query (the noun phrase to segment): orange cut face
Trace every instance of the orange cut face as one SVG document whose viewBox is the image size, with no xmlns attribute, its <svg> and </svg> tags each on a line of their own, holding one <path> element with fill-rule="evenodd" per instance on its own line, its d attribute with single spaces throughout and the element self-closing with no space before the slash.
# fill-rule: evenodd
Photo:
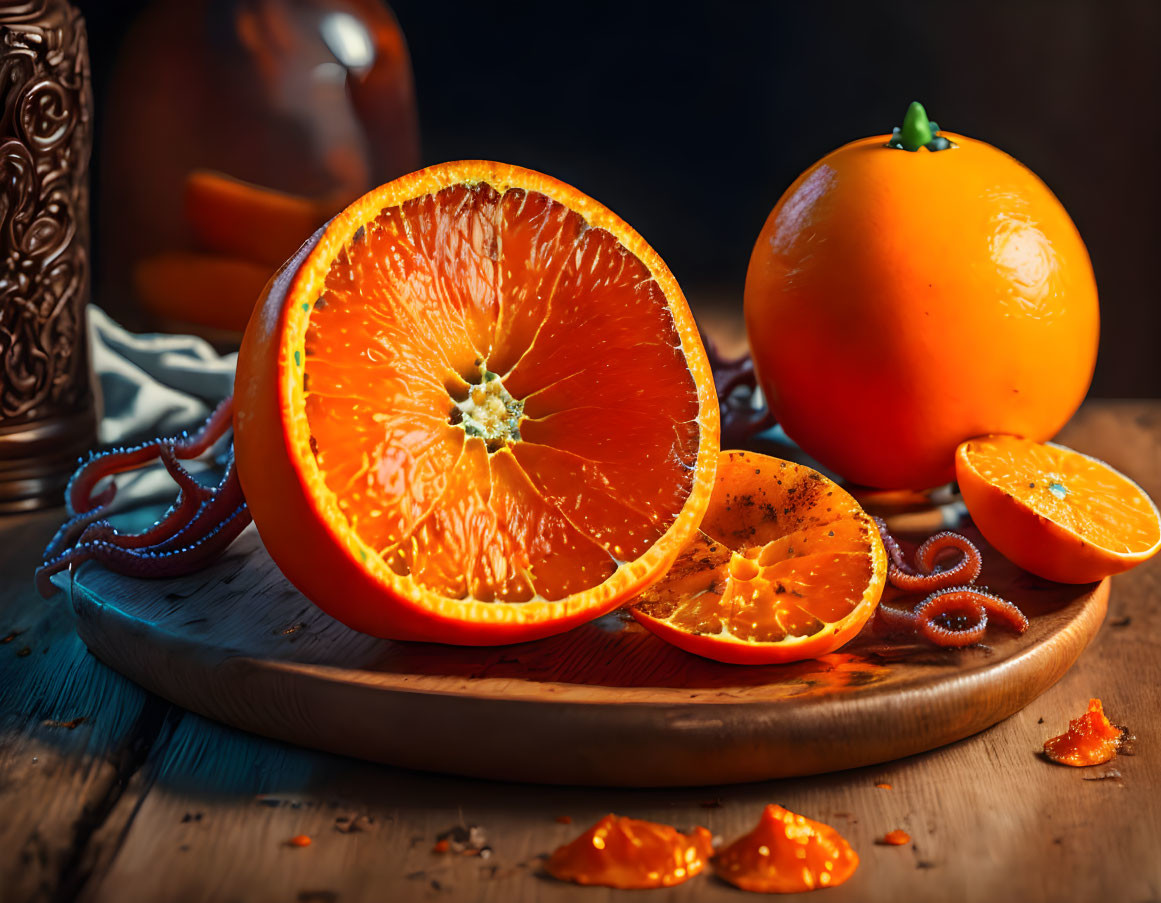
<svg viewBox="0 0 1161 903">
<path fill-rule="evenodd" d="M 537 596 L 553 601 L 598 585 L 658 540 L 675 520 L 690 492 L 698 450 L 698 395 L 663 294 L 647 268 L 606 230 L 589 228 L 580 215 L 534 191 L 459 185 L 381 211 L 334 260 L 310 316 L 304 368 L 306 411 L 319 468 L 352 528 L 395 572 L 449 597 L 525 602 Z M 669 400 L 659 412 L 651 401 L 660 394 Z"/>
<path fill-rule="evenodd" d="M 1137 484 L 1102 461 L 1053 443 L 1042 444 L 1013 436 L 983 436 L 961 443 L 956 454 L 957 480 L 973 522 L 994 547 L 1017 565 L 1046 579 L 1070 583 L 1083 583 L 1102 579 L 1146 561 L 1161 549 L 1161 515 L 1147 493 Z"/>
<path fill-rule="evenodd" d="M 397 629 L 391 611 L 398 603 L 434 628 L 420 635 L 459 643 L 540 636 L 607 611 L 664 570 L 705 513 L 716 460 L 717 411 L 712 378 L 687 306 L 667 269 L 636 233 L 596 202 L 544 176 L 514 167 L 468 162 L 424 170 L 366 196 L 330 223 L 299 267 L 279 312 L 280 418 L 309 513 L 385 593 L 382 613 L 362 604 L 353 616 L 361 630 L 410 637 L 417 632 Z M 260 513 L 265 494 L 246 465 L 246 425 L 241 426 L 239 470 L 264 540 L 274 529 Z M 347 604 L 327 606 L 318 587 L 307 594 L 340 617 Z M 287 538 L 301 556 L 307 543 Z"/>
</svg>

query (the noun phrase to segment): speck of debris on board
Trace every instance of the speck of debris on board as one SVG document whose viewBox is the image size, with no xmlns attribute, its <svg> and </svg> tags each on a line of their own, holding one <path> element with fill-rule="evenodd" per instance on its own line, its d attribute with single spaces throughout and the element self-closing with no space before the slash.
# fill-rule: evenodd
<svg viewBox="0 0 1161 903">
<path fill-rule="evenodd" d="M 203 816 L 203 812 L 185 812 L 181 819 L 181 823 L 198 822 L 202 821 Z"/>
<path fill-rule="evenodd" d="M 25 658 L 31 654 L 31 647 L 27 646 L 24 646 L 16 653 L 17 657 Z"/>
<path fill-rule="evenodd" d="M 23 630 L 13 630 L 1 639 L 0 637 L 0 644 L 7 644 L 13 641 L 13 640 L 24 632 Z"/>
<path fill-rule="evenodd" d="M 57 727 L 66 729 L 71 731 L 88 720 L 87 716 L 79 716 L 67 721 L 49 720 L 43 720 L 42 725 L 48 727 Z"/>
<path fill-rule="evenodd" d="M 1122 778 L 1122 774 L 1118 769 L 1112 768 L 1102 773 L 1083 777 L 1083 781 L 1104 781 L 1111 780 L 1120 782 Z"/>
<path fill-rule="evenodd" d="M 700 807 L 706 809 L 719 809 L 723 807 L 723 801 L 719 798 L 712 798 L 698 802 Z"/>
<path fill-rule="evenodd" d="M 437 837 L 432 852 L 439 853 L 449 853 L 467 856 L 478 856 L 482 858 L 489 858 L 492 853 L 491 847 L 487 845 L 487 840 L 485 830 L 477 825 L 470 825 L 466 827 L 458 825 L 441 832 Z"/>
<path fill-rule="evenodd" d="M 312 838 L 307 835 L 300 834 L 287 839 L 286 844 L 293 847 L 305 847 L 310 846 L 312 842 Z"/>
<path fill-rule="evenodd" d="M 376 826 L 374 817 L 366 814 L 355 816 L 340 816 L 335 819 L 335 830 L 344 833 L 366 833 L 374 830 Z"/>
<path fill-rule="evenodd" d="M 1129 626 L 1132 621 L 1131 616 L 1125 616 L 1109 621 L 1109 626 L 1115 628 L 1121 628 Z"/>
<path fill-rule="evenodd" d="M 572 823 L 572 817 L 568 815 L 559 815 L 555 817 L 555 821 L 558 823 L 567 825 Z"/>
</svg>

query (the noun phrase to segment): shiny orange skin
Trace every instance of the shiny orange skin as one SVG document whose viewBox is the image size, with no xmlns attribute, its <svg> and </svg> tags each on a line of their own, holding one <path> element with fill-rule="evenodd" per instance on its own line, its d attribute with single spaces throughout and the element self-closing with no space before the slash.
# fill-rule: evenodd
<svg viewBox="0 0 1161 903">
<path fill-rule="evenodd" d="M 1072 220 L 1044 183 L 1018 161 L 984 142 L 945 132 L 952 149 L 910 152 L 886 147 L 887 135 L 855 141 L 825 156 L 799 177 L 776 204 L 754 245 L 745 286 L 745 317 L 757 375 L 772 410 L 789 435 L 817 460 L 852 482 L 887 489 L 931 487 L 953 479 L 955 449 L 964 439 L 988 433 L 1009 433 L 1041 441 L 1053 436 L 1078 408 L 1090 384 L 1097 352 L 1099 325 L 1097 290 L 1087 251 Z"/>
<path fill-rule="evenodd" d="M 718 406 L 708 362 L 697 338 L 696 325 L 670 271 L 638 234 L 612 213 L 570 186 L 524 168 L 477 160 L 435 166 L 400 178 L 357 201 L 316 232 L 272 278 L 255 307 L 239 350 L 234 399 L 234 442 L 238 476 L 264 545 L 287 579 L 327 613 L 358 631 L 387 638 L 465 645 L 491 645 L 532 640 L 559 633 L 608 613 L 664 572 L 701 519 L 709 498 L 718 452 Z M 332 258 L 344 228 L 348 233 L 382 207 L 471 177 L 500 181 L 508 179 L 564 199 L 594 224 L 614 231 L 629 251 L 645 261 L 663 284 L 697 388 L 703 426 L 698 454 L 695 490 L 670 532 L 650 550 L 618 571 L 616 578 L 564 602 L 529 602 L 519 606 L 451 600 L 420 587 L 377 573 L 323 506 L 318 496 L 319 479 L 303 461 L 302 436 L 294 436 L 293 422 L 306 423 L 301 411 L 301 374 L 290 363 L 294 349 L 294 330 L 304 331 L 299 295 L 314 284 L 311 268 Z"/>
</svg>

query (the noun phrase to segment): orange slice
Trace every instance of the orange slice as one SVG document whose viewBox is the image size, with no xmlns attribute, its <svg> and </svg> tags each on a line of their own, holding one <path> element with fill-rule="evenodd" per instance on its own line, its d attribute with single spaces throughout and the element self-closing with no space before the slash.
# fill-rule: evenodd
<svg viewBox="0 0 1161 903">
<path fill-rule="evenodd" d="M 238 473 L 260 535 L 279 568 L 319 606 L 358 630 L 381 636 L 468 644 L 511 643 L 556 633 L 614 609 L 664 572 L 696 530 L 708 504 L 718 452 L 718 407 L 709 366 L 688 306 L 668 268 L 636 232 L 606 208 L 563 183 L 520 167 L 477 161 L 438 165 L 382 186 L 343 211 L 282 270 L 250 323 L 239 355 L 235 423 Z"/>
<path fill-rule="evenodd" d="M 721 454 L 712 498 L 700 529 L 662 580 L 647 589 L 632 602 L 631 614 L 649 630 L 682 649 L 722 662 L 760 664 L 794 661 L 829 654 L 853 637 L 872 614 L 884 589 L 887 566 L 885 553 L 876 525 L 849 494 L 830 479 L 805 466 L 755 453 L 731 451 Z"/>
<path fill-rule="evenodd" d="M 1024 569 L 1045 578 L 1064 583 L 1088 583 L 1128 569 L 1155 555 L 1161 546 L 1161 515 L 1147 494 L 1139 486 L 1103 462 L 1056 444 L 1043 444 L 1011 436 L 990 436 L 966 441 L 957 448 L 956 476 L 968 510 L 978 529 L 999 552 Z"/>
</svg>

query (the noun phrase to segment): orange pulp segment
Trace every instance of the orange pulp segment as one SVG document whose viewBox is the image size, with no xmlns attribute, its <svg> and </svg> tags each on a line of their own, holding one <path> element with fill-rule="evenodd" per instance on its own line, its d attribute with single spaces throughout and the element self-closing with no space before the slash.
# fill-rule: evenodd
<svg viewBox="0 0 1161 903">
<path fill-rule="evenodd" d="M 257 485 L 267 477 L 260 465 L 248 466 L 246 425 L 239 430 L 239 472 L 262 537 L 280 566 L 314 601 L 347 623 L 377 635 L 474 644 L 523 640 L 554 633 L 609 611 L 664 571 L 702 520 L 717 459 L 718 418 L 711 374 L 691 314 L 670 272 L 640 236 L 608 210 L 563 183 L 518 167 L 472 161 L 433 167 L 381 187 L 334 218 L 298 268 L 274 319 L 250 329 L 280 329 L 278 413 L 311 519 L 318 519 L 358 573 L 346 581 L 307 573 L 310 543 L 302 535 L 280 537 L 283 487 Z M 377 588 L 368 599 L 363 575 Z"/>
<path fill-rule="evenodd" d="M 1101 461 L 1059 445 L 1038 443 L 1012 436 L 988 436 L 962 442 L 956 454 L 956 476 L 972 519 L 988 541 L 1012 562 L 1041 577 L 1065 583 L 1087 583 L 1125 570 L 1153 556 L 1161 546 L 1161 518 L 1153 502 L 1141 487 Z"/>
<path fill-rule="evenodd" d="M 666 575 L 633 600 L 631 612 L 639 622 L 662 638 L 690 652 L 725 662 L 760 664 L 792 661 L 821 656 L 837 649 L 856 634 L 875 609 L 885 583 L 886 555 L 874 522 L 843 488 L 806 466 L 750 452 L 730 451 L 721 454 L 709 508 L 699 530 Z"/>
<path fill-rule="evenodd" d="M 1044 752 L 1051 760 L 1060 764 L 1080 767 L 1102 764 L 1115 757 L 1124 737 L 1124 730 L 1112 724 L 1104 714 L 1101 700 L 1092 698 L 1084 715 L 1070 721 L 1068 730 L 1064 734 L 1051 738 L 1044 743 Z"/>
<path fill-rule="evenodd" d="M 791 812 L 778 805 L 771 804 L 765 807 L 757 826 L 750 832 L 719 851 L 714 861 L 714 870 L 718 877 L 744 890 L 765 893 L 795 893 L 836 886 L 846 881 L 856 870 L 860 859 L 846 840 L 832 827 Z"/>
<path fill-rule="evenodd" d="M 713 853 L 711 835 L 705 828 L 696 827 L 686 836 L 671 826 L 609 814 L 573 841 L 556 849 L 546 864 L 547 871 L 555 878 L 585 885 L 600 885 L 623 889 L 667 887 L 679 884 L 700 873 Z"/>
</svg>

